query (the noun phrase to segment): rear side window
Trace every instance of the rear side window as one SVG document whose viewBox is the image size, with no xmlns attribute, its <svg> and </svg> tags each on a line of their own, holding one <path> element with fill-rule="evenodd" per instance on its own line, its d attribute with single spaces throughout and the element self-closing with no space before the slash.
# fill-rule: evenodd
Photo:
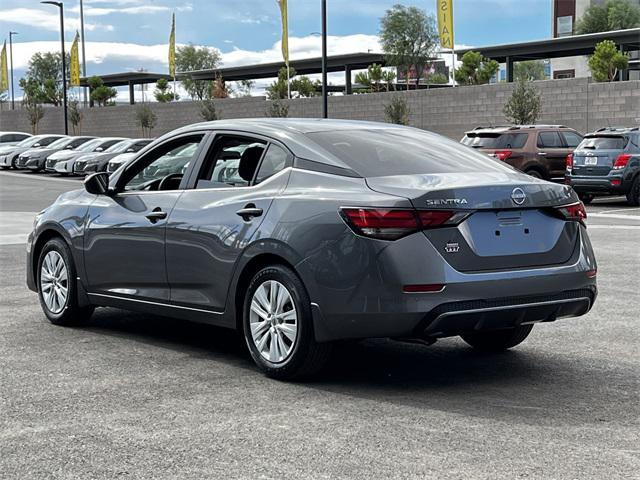
<svg viewBox="0 0 640 480">
<path fill-rule="evenodd" d="M 498 148 L 507 148 L 518 149 L 523 148 L 526 143 L 528 137 L 527 133 L 513 133 L 511 134 L 503 134 L 500 139 L 499 146 Z"/>
<path fill-rule="evenodd" d="M 582 140 L 582 137 L 577 134 L 573 132 L 568 132 L 564 131 L 566 132 L 562 132 L 562 134 L 566 143 L 569 148 L 574 148 L 578 146 Z"/>
<path fill-rule="evenodd" d="M 563 148 L 564 146 L 558 133 L 556 132 L 540 132 L 538 136 L 537 146 L 540 148 Z"/>
<path fill-rule="evenodd" d="M 328 131 L 307 133 L 308 138 L 338 159 L 360 176 L 369 177 L 418 174 L 431 174 L 465 172 L 485 172 L 489 171 L 500 172 L 511 171 L 511 169 L 498 161 L 441 136 L 414 129 L 399 129 L 389 129 Z"/>
<path fill-rule="evenodd" d="M 592 136 L 583 139 L 578 148 L 580 149 L 601 150 L 620 150 L 625 148 L 627 140 L 624 136 Z"/>
<path fill-rule="evenodd" d="M 290 162 L 290 156 L 284 149 L 277 145 L 271 143 L 259 167 L 254 183 L 257 184 L 261 182 L 285 168 Z"/>
</svg>

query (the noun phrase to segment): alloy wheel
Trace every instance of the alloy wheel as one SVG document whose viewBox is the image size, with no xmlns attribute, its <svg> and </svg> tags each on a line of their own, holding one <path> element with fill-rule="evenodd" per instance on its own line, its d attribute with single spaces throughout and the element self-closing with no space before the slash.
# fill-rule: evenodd
<svg viewBox="0 0 640 480">
<path fill-rule="evenodd" d="M 42 262 L 40 273 L 40 286 L 44 302 L 48 310 L 53 314 L 59 314 L 66 306 L 68 294 L 68 278 L 67 267 L 61 255 L 56 251 L 53 250 L 48 252 Z"/>
<path fill-rule="evenodd" d="M 291 354 L 296 344 L 298 327 L 298 316 L 290 291 L 282 284 L 274 280 L 267 280 L 259 285 L 255 291 L 251 300 L 249 322 L 252 339 L 256 348 L 262 357 L 272 363 L 280 363 L 285 361 Z"/>
</svg>

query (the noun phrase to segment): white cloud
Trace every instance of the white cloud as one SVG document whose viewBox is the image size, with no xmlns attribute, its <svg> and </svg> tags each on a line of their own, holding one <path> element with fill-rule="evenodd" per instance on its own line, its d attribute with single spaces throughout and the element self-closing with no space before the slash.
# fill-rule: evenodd
<svg viewBox="0 0 640 480">
<path fill-rule="evenodd" d="M 58 12 L 54 9 L 43 10 L 26 8 L 14 8 L 16 9 L 3 10 L 0 18 L 0 22 L 24 25 L 30 27 L 38 27 L 52 31 L 59 31 L 60 26 Z M 114 26 L 96 23 L 89 23 L 85 22 L 85 29 L 91 31 L 100 29 L 108 31 L 113 31 Z M 65 30 L 72 31 L 78 28 L 80 23 L 79 18 L 75 17 L 70 18 L 66 15 L 65 22 Z"/>
<path fill-rule="evenodd" d="M 170 8 L 165 6 L 147 5 L 140 5 L 142 6 L 137 6 L 117 8 L 110 8 L 90 7 L 84 8 L 84 13 L 86 17 L 97 16 L 104 16 L 114 14 L 129 14 L 133 15 L 144 14 L 151 14 L 170 11 Z M 79 7 L 77 5 L 70 10 L 76 13 L 79 13 Z"/>
</svg>

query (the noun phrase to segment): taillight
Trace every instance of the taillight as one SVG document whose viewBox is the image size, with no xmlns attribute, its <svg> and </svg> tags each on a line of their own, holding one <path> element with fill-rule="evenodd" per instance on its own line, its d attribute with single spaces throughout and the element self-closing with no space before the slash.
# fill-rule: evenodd
<svg viewBox="0 0 640 480">
<path fill-rule="evenodd" d="M 571 170 L 573 167 L 573 154 L 568 154 L 566 158 L 566 166 L 567 170 Z"/>
<path fill-rule="evenodd" d="M 511 156 L 513 152 L 510 150 L 499 150 L 494 152 L 495 157 L 501 161 L 505 161 Z"/>
<path fill-rule="evenodd" d="M 627 154 L 620 154 L 616 159 L 614 163 L 613 168 L 615 170 L 624 169 L 627 165 L 632 156 L 633 155 Z"/>
<path fill-rule="evenodd" d="M 558 207 L 557 206 L 555 210 L 560 213 L 565 220 L 572 221 L 577 221 L 584 224 L 587 217 L 587 213 L 584 205 L 581 201 L 573 204 Z"/>
<path fill-rule="evenodd" d="M 347 224 L 358 234 L 373 238 L 388 240 L 395 240 L 420 230 L 445 226 L 453 226 L 461 222 L 471 212 L 460 212 L 444 210 L 413 210 L 370 208 L 342 208 L 341 213 Z"/>
</svg>

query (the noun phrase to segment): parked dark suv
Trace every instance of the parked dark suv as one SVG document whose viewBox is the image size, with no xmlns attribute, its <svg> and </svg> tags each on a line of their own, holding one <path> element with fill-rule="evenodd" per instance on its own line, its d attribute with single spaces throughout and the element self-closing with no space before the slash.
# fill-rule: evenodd
<svg viewBox="0 0 640 480">
<path fill-rule="evenodd" d="M 597 195 L 626 195 L 628 203 L 633 206 L 640 206 L 640 128 L 606 127 L 586 135 L 584 139 L 572 154 L 566 158 L 566 183 L 572 186 L 581 197 L 584 203 L 588 203 Z"/>
<path fill-rule="evenodd" d="M 583 137 L 576 130 L 560 125 L 524 125 L 518 126 L 479 127 L 466 133 L 460 142 L 495 157 L 532 176 L 549 180 L 563 181 L 564 177 L 567 157 L 580 143 Z"/>
</svg>

